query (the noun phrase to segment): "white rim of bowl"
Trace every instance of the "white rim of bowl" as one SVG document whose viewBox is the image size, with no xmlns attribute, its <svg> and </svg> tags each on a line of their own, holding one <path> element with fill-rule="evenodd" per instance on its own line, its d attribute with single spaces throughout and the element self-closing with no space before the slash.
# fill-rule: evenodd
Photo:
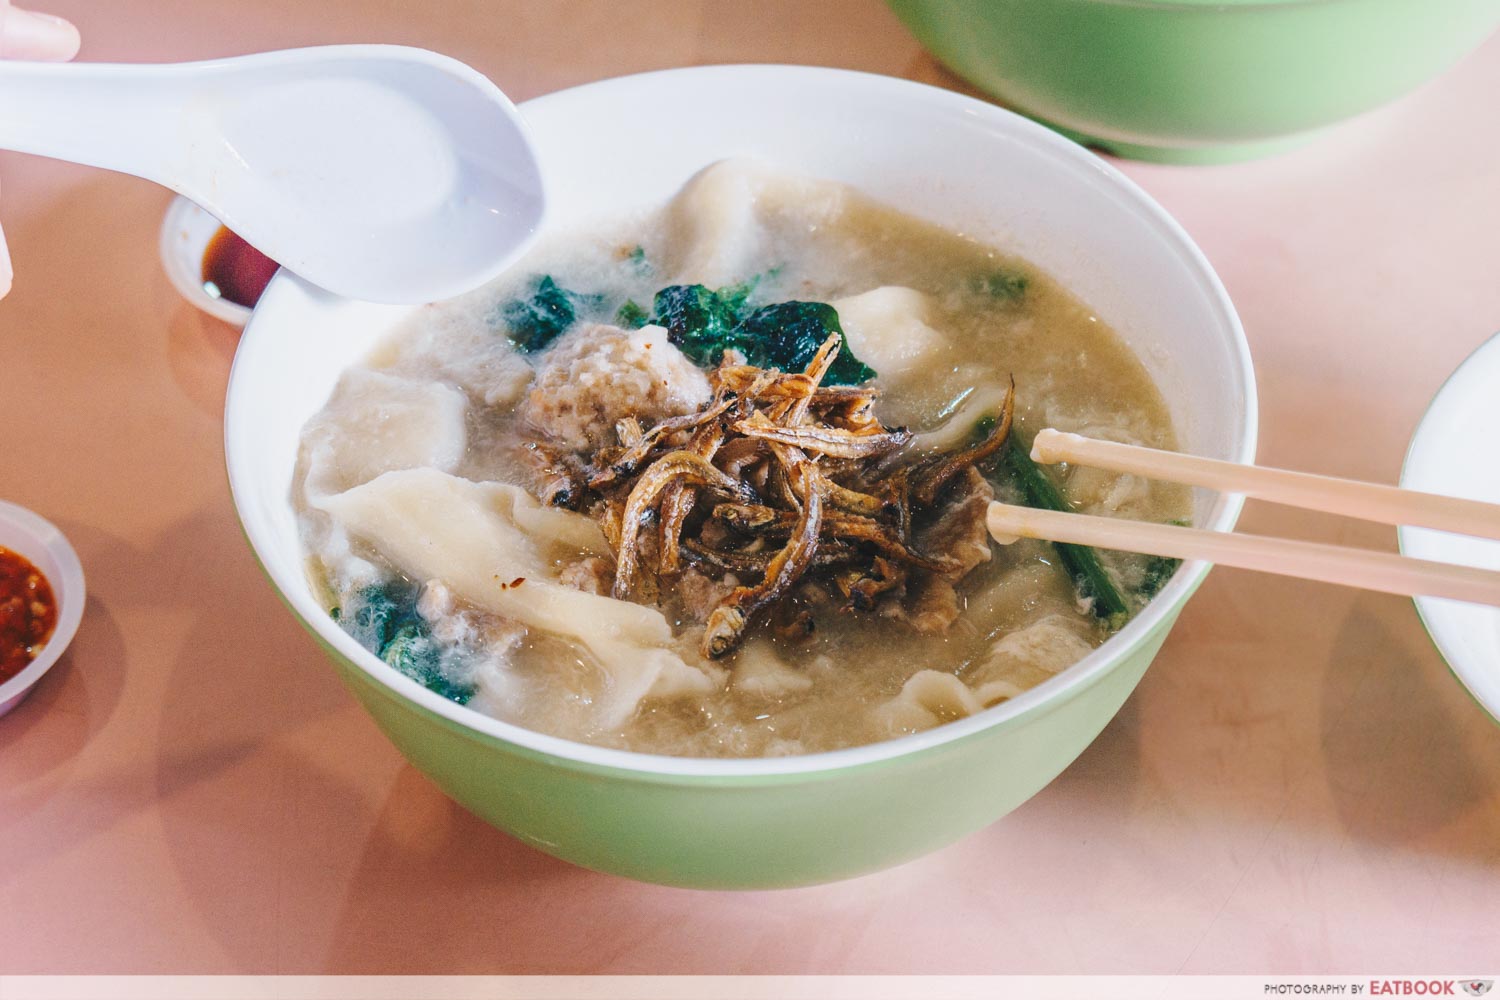
<svg viewBox="0 0 1500 1000">
<path fill-rule="evenodd" d="M 81 620 L 86 599 L 85 578 L 80 560 L 67 538 L 55 525 L 26 508 L 0 500 L 0 517 L 18 525 L 56 560 L 61 570 L 61 579 L 48 578 L 58 605 L 58 618 L 51 636 L 41 654 L 19 673 L 0 685 L 0 705 L 26 692 L 59 660 L 75 636 Z"/>
<path fill-rule="evenodd" d="M 1424 629 L 1453 677 L 1457 680 L 1474 702 L 1496 723 L 1500 725 L 1500 705 L 1493 706 L 1480 696 L 1468 679 L 1469 664 L 1464 657 L 1457 655 L 1451 643 L 1444 640 L 1430 618 L 1427 603 L 1434 598 L 1412 597 L 1413 604 Z M 1401 488 L 1411 488 L 1408 483 L 1419 440 L 1437 405 L 1463 371 L 1479 357 L 1492 350 L 1500 351 L 1500 332 L 1496 332 L 1471 351 L 1445 379 L 1428 403 L 1417 423 L 1403 459 L 1399 480 Z M 1398 552 L 1409 556 L 1412 526 L 1397 526 Z"/>
<path fill-rule="evenodd" d="M 394 670 L 344 632 L 313 599 L 305 579 L 286 579 L 268 567 L 259 553 L 275 546 L 260 524 L 246 519 L 239 501 L 249 493 L 234 462 L 233 421 L 239 407 L 239 369 L 259 351 L 253 316 L 234 360 L 226 403 L 226 462 L 236 513 L 261 567 L 304 626 L 397 698 L 409 701 L 474 734 L 556 759 L 558 763 L 651 777 L 690 779 L 765 779 L 819 775 L 879 763 L 953 744 L 1034 712 L 1089 685 L 1139 647 L 1181 607 L 1211 568 L 1203 561 L 1185 562 L 1162 591 L 1117 634 L 1072 666 L 1018 696 L 974 715 L 907 736 L 838 750 L 776 758 L 691 758 L 606 748 L 548 735 L 494 718 L 440 696 Z M 1258 400 L 1248 342 L 1234 306 L 1212 266 L 1182 227 L 1140 187 L 1094 153 L 1041 125 L 998 106 L 937 87 L 870 73 L 816 67 L 748 64 L 682 68 L 630 75 L 571 88 L 524 102 L 520 111 L 585 98 L 597 89 L 664 79 L 688 81 L 697 76 L 756 74 L 803 75 L 810 84 L 834 84 L 886 90 L 904 98 L 918 97 L 948 104 L 1018 134 L 1053 155 L 1096 172 L 1169 243 L 1211 296 L 1232 336 L 1238 367 L 1233 374 L 1243 393 L 1245 425 L 1233 462 L 1254 462 L 1258 423 Z M 1231 530 L 1244 503 L 1241 496 L 1222 493 L 1211 507 L 1205 526 L 1215 530 Z M 271 303 L 308 285 L 284 270 L 274 278 L 261 302 Z"/>
<path fill-rule="evenodd" d="M 202 279 L 202 261 L 213 234 L 222 223 L 208 211 L 186 197 L 179 195 L 173 198 L 164 216 L 159 235 L 159 253 L 163 268 L 170 282 L 184 300 L 200 310 L 237 327 L 244 327 L 252 313 L 251 308 L 208 293 Z M 191 231 L 188 222 L 197 213 L 215 222 L 207 239 L 201 240 L 187 237 Z"/>
</svg>

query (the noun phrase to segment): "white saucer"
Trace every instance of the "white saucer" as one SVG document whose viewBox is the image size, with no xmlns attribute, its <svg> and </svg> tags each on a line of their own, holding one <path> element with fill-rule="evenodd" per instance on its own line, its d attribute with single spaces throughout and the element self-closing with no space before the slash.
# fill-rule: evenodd
<svg viewBox="0 0 1500 1000">
<path fill-rule="evenodd" d="M 54 525 L 23 507 L 0 500 L 0 545 L 26 558 L 48 579 L 58 606 L 58 617 L 51 637 L 40 655 L 15 676 L 0 684 L 0 717 L 17 706 L 60 657 L 74 636 L 82 616 L 85 600 L 84 573 L 74 549 Z"/>
<path fill-rule="evenodd" d="M 1415 490 L 1500 503 L 1500 448 L 1496 447 L 1500 425 L 1500 335 L 1496 335 L 1467 358 L 1438 392 L 1414 435 L 1402 473 L 1401 486 Z M 1414 603 L 1432 638 L 1457 677 L 1490 715 L 1500 721 L 1500 608 L 1419 596 Z M 1401 552 L 1415 557 L 1500 570 L 1500 543 L 1420 528 L 1401 527 L 1398 531 Z"/>
</svg>

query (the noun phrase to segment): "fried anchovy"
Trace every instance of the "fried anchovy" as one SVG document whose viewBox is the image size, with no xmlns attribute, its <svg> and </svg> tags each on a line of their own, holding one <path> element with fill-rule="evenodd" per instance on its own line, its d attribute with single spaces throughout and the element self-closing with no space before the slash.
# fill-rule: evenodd
<svg viewBox="0 0 1500 1000">
<path fill-rule="evenodd" d="M 645 426 L 628 416 L 616 424 L 616 439 L 571 471 L 577 487 L 560 491 L 598 519 L 617 561 L 612 595 L 644 600 L 687 560 L 716 577 L 738 576 L 742 580 L 710 611 L 700 643 L 703 656 L 716 659 L 737 647 L 749 627 L 762 619 L 781 638 L 805 637 L 814 628 L 813 612 L 842 604 L 846 611 L 868 613 L 893 600 L 909 601 L 933 575 L 953 575 L 962 565 L 942 540 L 930 555 L 916 549 L 913 538 L 946 515 L 940 499 L 965 470 L 1004 448 L 1014 415 L 1013 382 L 993 431 L 956 454 L 931 456 L 915 463 L 905 448 L 913 436 L 903 428 L 885 428 L 874 409 L 879 392 L 871 387 L 821 385 L 843 346 L 842 336 L 833 333 L 822 343 L 802 373 L 749 366 L 742 354 L 730 350 L 708 379 L 714 395 L 701 411 Z M 653 573 L 646 575 L 640 564 L 653 549 Z"/>
<path fill-rule="evenodd" d="M 801 608 L 788 620 L 773 623 L 773 628 L 777 636 L 789 642 L 800 642 L 810 637 L 816 629 L 816 622 L 810 608 Z"/>
<path fill-rule="evenodd" d="M 727 474 L 745 479 L 745 470 L 768 456 L 768 450 L 765 443 L 755 439 L 741 437 L 725 443 L 716 454 L 715 461 Z"/>
<path fill-rule="evenodd" d="M 827 386 L 819 385 L 814 395 L 813 404 L 814 408 L 855 403 L 869 403 L 881 397 L 883 391 L 876 387 L 867 385 Z"/>
<path fill-rule="evenodd" d="M 765 505 L 753 504 L 720 504 L 712 511 L 712 516 L 738 531 L 749 534 L 757 533 L 763 529 L 790 528 L 794 520 L 790 514 Z"/>
<path fill-rule="evenodd" d="M 747 484 L 720 471 L 700 455 L 687 451 L 676 451 L 666 455 L 656 461 L 643 472 L 632 489 L 623 510 L 620 543 L 618 548 L 616 578 L 612 593 L 618 599 L 626 598 L 632 588 L 638 561 L 638 539 L 642 516 L 651 508 L 664 490 L 674 482 L 685 481 L 724 493 L 742 501 L 755 502 L 755 494 Z"/>
<path fill-rule="evenodd" d="M 1008 390 L 1003 403 L 999 419 L 991 433 L 982 441 L 962 451 L 942 459 L 925 471 L 913 495 L 913 501 L 920 507 L 931 507 L 954 477 L 968 468 L 995 455 L 1007 440 L 1013 423 L 1015 387 L 1014 377 L 1011 377 Z"/>
<path fill-rule="evenodd" d="M 708 421 L 716 419 L 730 409 L 736 402 L 736 396 L 724 396 L 700 412 L 662 420 L 644 433 L 639 440 L 626 446 L 623 452 L 589 480 L 589 485 L 596 490 L 612 483 L 621 476 L 630 474 L 647 458 L 655 445 L 668 435 L 683 431 L 693 430 Z"/>
<path fill-rule="evenodd" d="M 805 369 L 805 373 L 810 379 L 815 391 L 838 356 L 841 346 L 841 334 L 835 333 L 827 337 Z M 787 425 L 794 426 L 802 423 L 808 411 L 812 396 L 795 401 L 784 418 Z M 782 442 L 795 445 L 797 442 Z"/>
<path fill-rule="evenodd" d="M 786 425 L 778 425 L 758 411 L 748 418 L 737 421 L 732 425 L 732 430 L 745 436 L 775 442 L 842 459 L 864 459 L 878 457 L 889 453 L 906 444 L 911 438 L 910 432 L 902 428 L 887 432 L 867 433 L 810 425 L 792 425 L 790 414 Z"/>
<path fill-rule="evenodd" d="M 910 470 L 907 466 L 896 470 L 887 481 L 886 491 L 890 502 L 895 505 L 894 531 L 897 538 L 904 544 L 909 541 L 911 534 L 911 509 Z"/>
<path fill-rule="evenodd" d="M 758 400 L 797 400 L 815 394 L 817 387 L 806 373 L 791 373 L 769 372 L 750 366 L 733 366 L 717 369 L 712 376 L 714 387 L 720 391 L 727 391 Z"/>
<path fill-rule="evenodd" d="M 716 390 L 733 392 L 760 400 L 796 400 L 812 396 L 811 407 L 819 409 L 856 404 L 868 404 L 881 395 L 880 389 L 869 386 L 825 386 L 817 384 L 809 372 L 793 373 L 768 372 L 748 365 L 722 366 L 711 373 L 711 383 Z M 764 383 L 757 388 L 757 379 L 765 379 Z"/>
<path fill-rule="evenodd" d="M 555 452 L 532 441 L 522 449 L 526 458 L 537 468 L 540 478 L 537 495 L 544 504 L 571 509 L 575 508 L 582 502 L 585 490 L 586 474 L 579 459 L 571 454 Z"/>
<path fill-rule="evenodd" d="M 824 476 L 820 476 L 820 487 L 824 492 L 830 506 L 838 510 L 870 517 L 878 517 L 896 512 L 896 506 L 891 499 L 884 499 L 843 486 Z"/>
<path fill-rule="evenodd" d="M 706 564 L 727 572 L 759 576 L 764 576 L 768 566 L 779 550 L 752 551 L 729 549 L 717 549 L 697 539 L 683 538 L 681 544 L 682 551 L 690 560 Z M 861 553 L 854 548 L 836 540 L 822 539 L 808 568 L 818 569 L 842 566 L 861 559 Z"/>
<path fill-rule="evenodd" d="M 824 420 L 848 430 L 860 432 L 879 432 L 884 430 L 874 412 L 874 397 L 861 399 L 853 398 L 841 401 L 829 407 L 817 407 L 824 415 Z"/>
<path fill-rule="evenodd" d="M 866 517 L 835 511 L 827 511 L 823 518 L 823 531 L 827 536 L 847 541 L 868 543 L 890 557 L 920 568 L 939 573 L 951 572 L 956 564 L 950 560 L 931 558 L 913 550 L 894 534 L 889 527 Z M 713 516 L 733 529 L 752 535 L 778 535 L 796 530 L 797 518 L 793 513 L 757 504 L 742 504 L 726 503 L 714 507 Z"/>
<path fill-rule="evenodd" d="M 685 481 L 679 480 L 668 486 L 661 503 L 659 559 L 659 571 L 664 574 L 676 574 L 680 568 L 680 542 L 683 528 L 696 503 L 697 495 Z M 710 462 L 725 438 L 725 429 L 718 421 L 699 427 L 686 449 Z"/>
<path fill-rule="evenodd" d="M 615 553 L 620 552 L 623 536 L 623 515 L 626 498 L 618 492 L 613 495 L 604 497 L 598 504 L 596 515 L 607 543 Z"/>
<path fill-rule="evenodd" d="M 628 416 L 616 422 L 616 435 L 620 445 L 627 449 L 631 448 L 639 444 L 643 438 L 645 433 L 638 419 L 633 416 Z"/>
<path fill-rule="evenodd" d="M 721 600 L 709 616 L 700 649 L 705 658 L 719 658 L 738 644 L 747 626 L 756 614 L 785 595 L 810 566 L 817 550 L 823 515 L 822 496 L 815 483 L 811 463 L 797 449 L 787 449 L 777 455 L 787 471 L 791 487 L 802 502 L 796 526 L 786 544 L 771 560 L 760 583 L 754 586 L 737 588 Z"/>
<path fill-rule="evenodd" d="M 905 569 L 880 556 L 875 556 L 873 566 L 859 573 L 852 579 L 845 577 L 839 579 L 838 586 L 848 600 L 850 608 L 856 611 L 866 612 L 874 610 L 880 597 L 902 585 L 906 579 Z"/>
</svg>

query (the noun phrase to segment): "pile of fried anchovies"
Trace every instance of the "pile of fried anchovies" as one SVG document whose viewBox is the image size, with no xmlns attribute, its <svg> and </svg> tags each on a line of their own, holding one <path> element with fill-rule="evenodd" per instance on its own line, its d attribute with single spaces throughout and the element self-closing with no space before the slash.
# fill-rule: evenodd
<svg viewBox="0 0 1500 1000">
<path fill-rule="evenodd" d="M 587 463 L 550 455 L 546 501 L 592 513 L 600 522 L 616 557 L 613 596 L 625 600 L 640 590 L 646 573 L 658 594 L 691 563 L 715 578 L 730 573 L 746 583 L 729 591 L 708 614 L 701 652 L 714 659 L 734 649 L 753 620 L 769 618 L 802 582 L 815 582 L 852 612 L 872 611 L 880 597 L 900 587 L 914 569 L 943 574 L 955 568 L 949 559 L 914 549 L 915 530 L 941 516 L 943 492 L 967 469 L 999 452 L 1013 424 L 1014 381 L 992 429 L 980 440 L 955 452 L 910 459 L 901 453 L 913 436 L 904 428 L 885 428 L 873 413 L 878 388 L 819 384 L 840 350 L 839 336 L 830 336 L 803 373 L 788 373 L 746 365 L 732 355 L 710 374 L 713 398 L 696 413 L 663 420 L 646 429 L 633 417 L 616 424 L 617 444 L 599 450 Z M 812 615 L 805 610 L 778 629 L 784 634 L 813 631 Z"/>
</svg>

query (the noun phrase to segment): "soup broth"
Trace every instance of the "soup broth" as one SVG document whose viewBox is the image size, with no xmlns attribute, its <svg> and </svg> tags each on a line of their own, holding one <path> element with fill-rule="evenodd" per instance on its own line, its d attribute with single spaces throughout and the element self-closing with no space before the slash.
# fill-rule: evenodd
<svg viewBox="0 0 1500 1000">
<path fill-rule="evenodd" d="M 991 546 L 982 530 L 987 498 L 1024 502 L 1016 482 L 995 462 L 954 479 L 952 509 L 967 501 L 957 545 L 974 567 L 947 580 L 913 574 L 864 609 L 809 590 L 797 598 L 806 628 L 789 629 L 772 612 L 754 616 L 727 655 L 704 654 L 705 612 L 740 580 L 695 563 L 675 574 L 644 573 L 627 603 L 609 596 L 617 568 L 611 526 L 557 481 L 558 462 L 597 473 L 597 456 L 617 455 L 637 431 L 711 405 L 714 362 L 667 321 L 663 290 L 697 287 L 745 313 L 787 302 L 831 304 L 844 334 L 845 365 L 873 368 L 879 422 L 912 433 L 886 460 L 894 470 L 910 456 L 964 449 L 994 420 L 1014 378 L 1014 430 L 1019 441 L 1048 426 L 1151 447 L 1176 446 L 1165 404 L 1141 363 L 1101 318 L 1044 273 L 1001 250 L 903 214 L 844 187 L 731 161 L 704 170 L 661 211 L 582 232 L 555 235 L 489 288 L 425 308 L 342 379 L 327 407 L 306 426 L 294 491 L 313 578 L 342 626 L 389 664 L 432 689 L 494 717 L 565 738 L 646 752 L 709 757 L 796 754 L 834 749 L 908 734 L 983 710 L 1040 683 L 1085 656 L 1121 622 L 1104 619 L 1046 542 Z M 1190 498 L 1181 488 L 1076 467 L 1049 471 L 1073 509 L 1160 522 L 1187 518 Z M 1101 551 L 1097 558 L 1133 614 L 1175 568 L 1147 557 Z M 654 507 L 636 529 L 653 539 L 663 513 Z M 917 531 L 911 547 L 934 544 Z"/>
</svg>

